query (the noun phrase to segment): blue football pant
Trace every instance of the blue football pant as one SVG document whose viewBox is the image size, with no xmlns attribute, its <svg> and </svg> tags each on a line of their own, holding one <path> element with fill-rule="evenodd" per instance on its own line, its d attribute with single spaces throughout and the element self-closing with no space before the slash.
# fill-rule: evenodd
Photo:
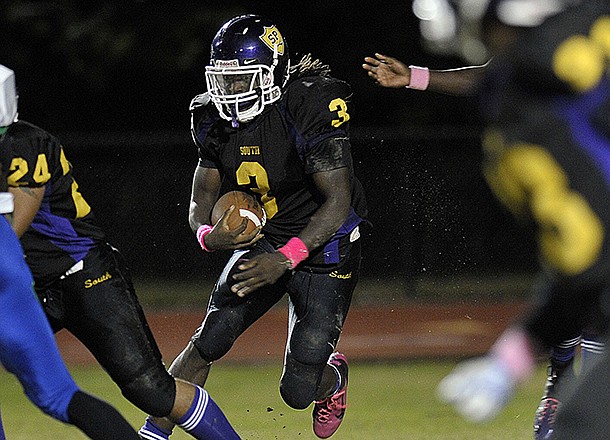
<svg viewBox="0 0 610 440">
<path fill-rule="evenodd" d="M 60 355 L 50 326 L 34 292 L 32 276 L 25 262 L 20 244 L 10 225 L 4 216 L 0 216 L 0 361 L 6 369 L 17 377 L 21 383 L 28 398 L 45 413 L 64 422 L 68 422 L 67 408 L 73 396 L 78 389 L 71 377 Z"/>
</svg>

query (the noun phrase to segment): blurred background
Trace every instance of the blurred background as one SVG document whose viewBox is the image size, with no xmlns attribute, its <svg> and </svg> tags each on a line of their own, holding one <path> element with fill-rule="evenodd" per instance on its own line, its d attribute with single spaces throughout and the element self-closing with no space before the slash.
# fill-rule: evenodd
<svg viewBox="0 0 610 440">
<path fill-rule="evenodd" d="M 114 245 L 122 251 L 137 278 L 144 283 L 162 281 L 189 283 L 213 282 L 226 256 L 219 253 L 204 255 L 187 224 L 191 178 L 198 159 L 190 137 L 188 105 L 192 97 L 205 91 L 204 66 L 208 63 L 210 42 L 218 28 L 227 20 L 242 13 L 260 13 L 273 19 L 286 39 L 294 62 L 308 52 L 330 65 L 335 76 L 349 82 L 353 87 L 352 118 L 352 141 L 357 173 L 366 190 L 372 227 L 364 232 L 363 280 L 356 296 L 359 301 L 385 301 L 482 297 L 525 295 L 524 283 L 537 267 L 532 237 L 493 199 L 480 173 L 480 122 L 475 98 L 455 97 L 404 89 L 398 90 L 375 87 L 361 67 L 364 57 L 378 52 L 398 57 L 407 63 L 437 68 L 454 68 L 467 63 L 459 58 L 428 53 L 420 42 L 418 23 L 410 1 L 343 2 L 212 1 L 13 1 L 0 3 L 0 62 L 16 71 L 20 118 L 41 126 L 61 138 L 81 189 Z M 154 303 L 146 291 L 139 293 L 144 302 Z"/>
</svg>

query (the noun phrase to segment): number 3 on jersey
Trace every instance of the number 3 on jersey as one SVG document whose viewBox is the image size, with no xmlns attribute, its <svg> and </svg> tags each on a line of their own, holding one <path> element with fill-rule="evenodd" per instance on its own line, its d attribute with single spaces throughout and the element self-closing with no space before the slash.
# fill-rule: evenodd
<svg viewBox="0 0 610 440">
<path fill-rule="evenodd" d="M 339 98 L 334 98 L 329 104 L 329 110 L 332 112 L 337 112 L 338 119 L 331 120 L 331 125 L 334 127 L 338 127 L 349 120 L 350 116 L 347 112 L 347 104 L 343 99 Z"/>
<path fill-rule="evenodd" d="M 259 162 L 242 162 L 236 172 L 237 185 L 246 186 L 254 192 L 261 195 L 261 201 L 265 210 L 268 219 L 273 218 L 278 211 L 277 201 L 274 197 L 269 195 L 270 186 L 267 172 Z M 349 120 L 350 116 L 347 111 L 347 104 L 342 98 L 335 98 L 330 102 L 328 107 L 331 112 L 336 112 L 338 118 L 331 121 L 332 127 L 338 127 Z"/>
<path fill-rule="evenodd" d="M 272 218 L 278 211 L 277 203 L 275 197 L 269 195 L 269 181 L 267 172 L 259 162 L 242 162 L 236 172 L 237 183 L 241 186 L 246 186 L 254 192 L 261 195 L 261 201 L 265 210 L 268 219 Z"/>
</svg>

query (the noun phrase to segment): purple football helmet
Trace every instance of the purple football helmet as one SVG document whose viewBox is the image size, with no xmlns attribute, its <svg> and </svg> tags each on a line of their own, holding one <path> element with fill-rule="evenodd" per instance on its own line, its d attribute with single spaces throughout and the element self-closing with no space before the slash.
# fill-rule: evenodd
<svg viewBox="0 0 610 440">
<path fill-rule="evenodd" d="M 276 101 L 281 97 L 282 89 L 288 80 L 290 63 L 288 48 L 285 40 L 273 22 L 256 15 L 243 15 L 231 19 L 221 27 L 212 41 L 210 63 L 206 68 L 206 80 L 208 92 L 221 117 L 232 122 L 235 127 L 241 122 L 250 121 L 264 110 L 265 106 Z"/>
</svg>

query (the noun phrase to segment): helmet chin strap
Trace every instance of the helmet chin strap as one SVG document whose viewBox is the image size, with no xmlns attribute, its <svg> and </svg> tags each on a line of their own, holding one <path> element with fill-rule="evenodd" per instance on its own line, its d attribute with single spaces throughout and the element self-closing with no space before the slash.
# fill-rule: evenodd
<svg viewBox="0 0 610 440">
<path fill-rule="evenodd" d="M 233 128 L 239 128 L 239 122 L 237 118 L 237 110 L 236 108 L 238 104 L 237 103 L 232 107 L 231 108 L 231 124 Z"/>
</svg>

